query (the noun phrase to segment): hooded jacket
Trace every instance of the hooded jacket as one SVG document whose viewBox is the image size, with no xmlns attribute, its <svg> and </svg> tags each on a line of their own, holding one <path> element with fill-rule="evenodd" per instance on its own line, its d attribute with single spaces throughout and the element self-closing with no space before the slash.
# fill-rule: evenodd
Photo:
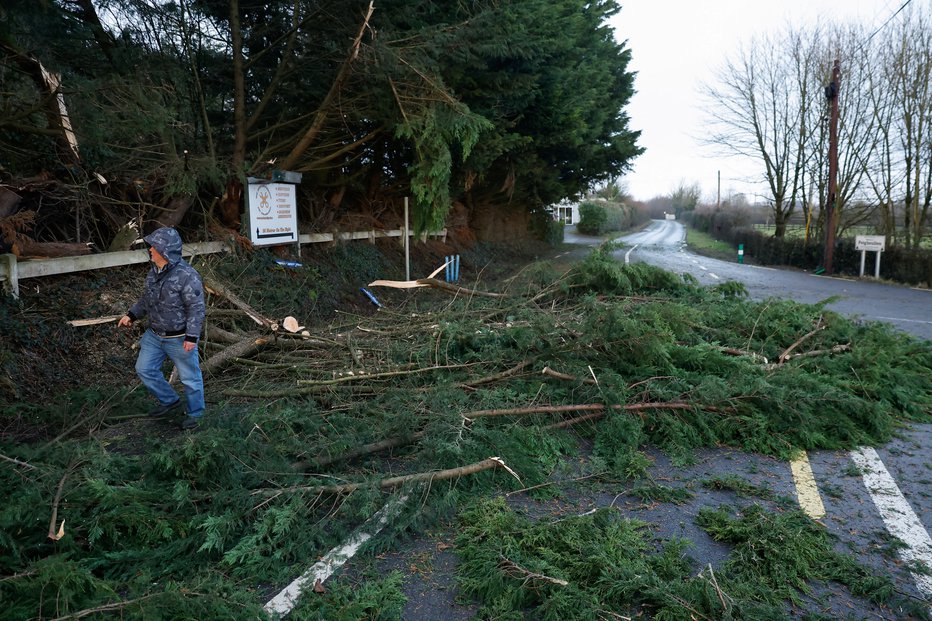
<svg viewBox="0 0 932 621">
<path fill-rule="evenodd" d="M 175 336 L 184 335 L 186 341 L 197 342 L 205 317 L 205 305 L 202 281 L 197 271 L 182 258 L 182 239 L 174 228 L 163 227 L 156 230 L 144 238 L 145 242 L 156 249 L 168 262 L 160 271 L 154 264 L 146 276 L 144 293 L 127 314 L 134 321 L 148 315 L 150 330 L 161 336 Z"/>
</svg>

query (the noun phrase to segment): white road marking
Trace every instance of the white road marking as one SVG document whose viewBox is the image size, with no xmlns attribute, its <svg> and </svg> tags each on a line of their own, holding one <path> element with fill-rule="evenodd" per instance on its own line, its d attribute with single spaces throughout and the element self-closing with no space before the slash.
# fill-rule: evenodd
<svg viewBox="0 0 932 621">
<path fill-rule="evenodd" d="M 695 264 L 698 264 L 698 260 L 694 259 L 691 261 Z"/>
<path fill-rule="evenodd" d="M 624 258 L 624 262 L 626 265 L 630 263 L 630 257 L 631 253 L 633 253 L 638 246 L 640 244 L 636 244 L 625 254 Z"/>
<path fill-rule="evenodd" d="M 829 279 L 844 282 L 854 282 L 849 279 L 831 276 L 811 274 L 809 275 L 821 279 Z"/>
<path fill-rule="evenodd" d="M 751 268 L 756 269 L 771 271 L 779 271 L 778 269 L 754 265 L 750 265 L 744 264 Z"/>
<path fill-rule="evenodd" d="M 708 268 L 702 265 L 697 266 L 702 270 L 707 272 Z"/>
<path fill-rule="evenodd" d="M 806 451 L 799 451 L 790 462 L 791 471 L 795 485 L 800 508 L 814 520 L 822 519 L 826 513 L 813 473 Z"/>
<path fill-rule="evenodd" d="M 863 447 L 851 452 L 851 457 L 862 473 L 864 482 L 887 527 L 889 533 L 903 542 L 904 546 L 897 552 L 905 563 L 922 563 L 927 568 L 932 569 L 932 540 L 919 519 L 904 497 L 874 449 L 869 447 Z M 927 597 L 932 597 L 932 576 L 917 572 L 911 572 L 919 590 Z"/>
<path fill-rule="evenodd" d="M 344 544 L 335 548 L 265 604 L 264 610 L 270 614 L 278 614 L 281 618 L 290 613 L 299 599 L 303 589 L 307 586 L 312 588 L 318 580 L 322 583 L 357 552 L 363 544 L 379 532 L 385 525 L 401 508 L 408 496 L 392 497 L 368 522 L 373 522 L 371 533 L 361 528 L 354 532 Z"/>
<path fill-rule="evenodd" d="M 709 276 L 717 280 L 721 278 L 715 274 L 711 272 L 709 272 Z"/>
</svg>

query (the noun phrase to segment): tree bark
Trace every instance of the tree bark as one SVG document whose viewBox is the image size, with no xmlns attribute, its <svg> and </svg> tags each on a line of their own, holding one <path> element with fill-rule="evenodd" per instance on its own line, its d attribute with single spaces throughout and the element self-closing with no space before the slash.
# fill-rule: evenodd
<svg viewBox="0 0 932 621">
<path fill-rule="evenodd" d="M 233 175 L 237 177 L 244 173 L 245 163 L 246 135 L 245 88 L 245 82 L 243 52 L 242 48 L 243 44 L 238 0 L 230 0 L 230 22 L 234 87 L 234 144 L 231 163 Z"/>
<path fill-rule="evenodd" d="M 305 152 L 317 136 L 321 129 L 334 100 L 342 88 L 344 82 L 348 76 L 352 63 L 358 56 L 362 38 L 368 26 L 369 21 L 374 10 L 374 3 L 370 2 L 366 15 L 346 58 L 328 92 L 318 109 L 312 124 L 282 163 L 282 168 L 287 169 L 293 168 L 297 161 Z"/>
</svg>

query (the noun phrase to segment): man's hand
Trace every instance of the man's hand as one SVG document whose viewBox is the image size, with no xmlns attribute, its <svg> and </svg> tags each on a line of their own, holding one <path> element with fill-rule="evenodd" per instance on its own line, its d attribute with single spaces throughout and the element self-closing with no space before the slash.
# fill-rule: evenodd
<svg viewBox="0 0 932 621">
<path fill-rule="evenodd" d="M 127 315 L 125 315 L 119 320 L 118 325 L 118 327 L 129 327 L 131 326 L 133 322 L 131 318 Z"/>
<path fill-rule="evenodd" d="M 197 345 L 195 342 L 185 341 L 184 341 L 183 345 L 184 349 L 186 352 L 190 352 L 196 349 Z"/>
</svg>

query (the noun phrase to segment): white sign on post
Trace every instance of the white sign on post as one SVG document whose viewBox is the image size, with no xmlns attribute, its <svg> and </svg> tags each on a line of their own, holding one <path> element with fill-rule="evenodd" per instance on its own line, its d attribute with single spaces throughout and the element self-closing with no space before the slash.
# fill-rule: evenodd
<svg viewBox="0 0 932 621">
<path fill-rule="evenodd" d="M 874 277 L 879 279 L 880 265 L 880 255 L 885 249 L 885 236 L 869 235 L 857 235 L 855 243 L 855 249 L 861 252 L 860 269 L 860 276 L 863 277 L 865 269 L 865 257 L 866 251 L 873 251 L 877 253 L 875 256 L 875 272 Z"/>
<path fill-rule="evenodd" d="M 855 250 L 860 251 L 885 251 L 885 236 L 881 235 L 858 235 L 856 238 Z"/>
<path fill-rule="evenodd" d="M 294 243 L 298 241 L 298 233 L 296 199 L 296 186 L 290 183 L 268 183 L 248 184 L 248 201 L 250 228 L 250 237 L 253 244 L 258 246 Z"/>
</svg>

